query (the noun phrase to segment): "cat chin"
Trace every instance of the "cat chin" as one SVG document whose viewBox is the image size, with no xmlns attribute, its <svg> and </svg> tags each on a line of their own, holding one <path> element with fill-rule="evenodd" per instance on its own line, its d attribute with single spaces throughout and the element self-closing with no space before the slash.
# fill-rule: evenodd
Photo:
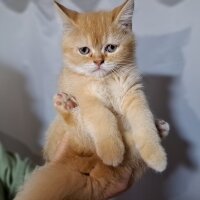
<svg viewBox="0 0 200 200">
<path fill-rule="evenodd" d="M 90 77 L 98 78 L 102 78 L 106 76 L 112 72 L 108 71 L 101 69 L 103 70 L 98 70 L 90 72 L 91 71 L 87 72 L 89 71 L 78 70 L 74 70 L 76 73 Z"/>
<path fill-rule="evenodd" d="M 90 76 L 98 78 L 102 78 L 108 75 L 110 73 L 104 70 L 99 70 L 91 73 L 90 72 Z"/>
<path fill-rule="evenodd" d="M 99 70 L 88 71 L 83 69 L 84 68 L 73 67 L 75 68 L 69 67 L 67 67 L 67 68 L 76 73 L 82 75 L 89 77 L 99 78 L 103 78 L 107 76 L 112 73 L 112 70 L 107 70 L 103 69 Z"/>
</svg>

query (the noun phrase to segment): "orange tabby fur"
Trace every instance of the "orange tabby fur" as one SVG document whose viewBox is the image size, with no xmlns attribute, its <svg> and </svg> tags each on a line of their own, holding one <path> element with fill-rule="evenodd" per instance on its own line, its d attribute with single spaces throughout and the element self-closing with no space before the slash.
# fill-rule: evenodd
<svg viewBox="0 0 200 200">
<path fill-rule="evenodd" d="M 70 10 L 59 4 L 64 21 L 65 32 L 63 38 L 64 68 L 61 75 L 59 85 L 59 91 L 71 94 L 76 97 L 79 106 L 74 111 L 70 112 L 58 109 L 58 116 L 50 127 L 45 150 L 45 156 L 48 161 L 52 161 L 36 171 L 25 185 L 21 193 L 19 193 L 15 200 L 59 200 L 63 199 L 78 200 L 99 200 L 105 198 L 104 194 L 107 186 L 121 179 L 125 171 L 131 168 L 133 172 L 132 181 L 135 181 L 143 172 L 147 165 L 153 169 L 160 172 L 166 168 L 166 155 L 164 150 L 160 144 L 160 139 L 157 133 L 153 116 L 148 106 L 142 87 L 141 79 L 134 62 L 135 60 L 135 43 L 134 36 L 131 30 L 132 26 L 131 22 L 134 4 L 133 0 L 127 0 L 124 4 L 116 8 L 111 12 L 81 13 Z M 60 143 L 66 137 L 68 141 L 68 147 L 66 153 L 66 157 L 61 159 L 58 163 L 53 162 Z M 108 44 L 117 44 L 118 47 L 115 53 L 107 53 L 102 50 Z M 90 47 L 91 53 L 83 56 L 78 52 L 78 48 L 85 46 Z M 97 60 L 105 61 L 102 65 L 102 70 L 96 70 L 96 65 L 93 63 Z M 85 162 L 79 160 L 77 155 L 85 157 Z M 77 187 L 81 189 L 81 193 L 76 192 Z M 77 167 L 77 171 L 73 169 Z"/>
</svg>

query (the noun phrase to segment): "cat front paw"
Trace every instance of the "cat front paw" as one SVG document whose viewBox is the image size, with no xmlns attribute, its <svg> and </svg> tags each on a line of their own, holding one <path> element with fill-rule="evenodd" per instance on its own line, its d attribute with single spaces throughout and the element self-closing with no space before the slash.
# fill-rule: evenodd
<svg viewBox="0 0 200 200">
<path fill-rule="evenodd" d="M 97 146 L 97 155 L 101 158 L 104 163 L 104 164 L 115 167 L 119 165 L 123 161 L 124 157 L 125 149 L 124 145 L 121 139 L 119 139 L 107 138 L 106 140 L 102 141 Z"/>
<path fill-rule="evenodd" d="M 151 146 L 146 144 L 143 148 L 141 152 L 140 152 L 142 157 L 148 166 L 154 170 L 158 172 L 162 172 L 166 169 L 167 165 L 167 157 L 164 148 L 159 144 L 152 144 Z"/>
<path fill-rule="evenodd" d="M 64 92 L 60 93 L 59 93 L 55 95 L 53 99 L 55 108 L 60 112 L 66 112 L 70 111 L 79 105 L 77 103 L 76 98 L 66 93 L 62 93 Z"/>
</svg>

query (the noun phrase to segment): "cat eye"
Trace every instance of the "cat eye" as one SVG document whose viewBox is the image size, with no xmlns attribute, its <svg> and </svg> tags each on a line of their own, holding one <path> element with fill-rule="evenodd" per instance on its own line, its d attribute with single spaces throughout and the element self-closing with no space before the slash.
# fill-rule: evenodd
<svg viewBox="0 0 200 200">
<path fill-rule="evenodd" d="M 81 47 L 80 49 L 79 47 L 79 51 L 82 55 L 86 55 L 90 53 L 90 49 L 87 47 Z"/>
<path fill-rule="evenodd" d="M 109 53 L 112 53 L 116 51 L 118 46 L 113 44 L 110 44 L 105 47 L 105 51 Z"/>
</svg>

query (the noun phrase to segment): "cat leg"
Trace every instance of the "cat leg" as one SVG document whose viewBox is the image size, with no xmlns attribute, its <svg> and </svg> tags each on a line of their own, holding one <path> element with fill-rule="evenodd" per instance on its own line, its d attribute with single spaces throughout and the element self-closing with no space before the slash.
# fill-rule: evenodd
<svg viewBox="0 0 200 200">
<path fill-rule="evenodd" d="M 90 96 L 91 97 L 84 97 L 84 99 L 79 99 L 79 100 L 81 115 L 84 121 L 84 124 L 87 130 L 90 134 L 95 144 L 97 155 L 102 159 L 105 164 L 115 166 L 119 165 L 122 162 L 124 153 L 124 145 L 122 139 L 122 137 L 118 129 L 117 119 L 116 118 L 113 113 L 102 104 L 99 100 L 95 98 Z"/>
<path fill-rule="evenodd" d="M 96 190 L 94 190 L 99 192 L 99 194 L 104 194 L 104 196 L 107 199 L 112 197 L 113 199 L 114 195 L 113 194 L 117 195 L 117 191 L 121 193 L 124 191 L 128 190 L 131 185 L 132 185 L 143 175 L 147 168 L 147 166 L 141 158 L 134 157 L 134 162 L 132 156 L 127 152 L 126 151 L 125 156 L 123 163 L 119 166 L 115 168 L 112 168 L 108 166 L 104 165 L 99 162 L 93 170 L 91 170 L 90 175 L 93 179 L 97 181 L 101 187 L 96 188 Z M 169 133 L 169 124 L 165 121 L 160 119 L 156 119 L 155 122 L 156 126 L 158 130 L 158 133 L 161 139 L 165 138 Z M 93 186 L 97 185 L 96 184 L 94 180 L 93 182 Z"/>
<path fill-rule="evenodd" d="M 130 158 L 125 156 L 123 163 L 119 166 L 115 168 L 104 165 L 101 160 L 95 156 L 85 157 L 67 153 L 71 150 L 67 148 L 66 151 L 66 155 L 70 155 L 59 159 L 61 160 L 54 161 L 36 169 L 33 173 L 28 179 L 25 184 L 17 195 L 13 200 L 61 200 L 59 199 L 72 200 L 74 199 L 79 200 L 103 200 L 113 196 L 117 194 L 117 192 L 121 192 L 125 190 L 139 178 L 144 172 L 146 168 L 146 164 L 141 160 L 136 160 L 133 166 L 129 165 Z M 157 124 L 162 126 L 164 124 L 157 120 Z"/>
<path fill-rule="evenodd" d="M 74 120 L 74 116 L 71 111 L 78 106 L 76 99 L 72 96 L 66 93 L 62 93 L 64 92 L 60 93 L 59 93 L 54 96 L 54 106 L 59 114 L 61 115 L 66 122 L 66 123 L 71 124 L 72 124 L 75 119 Z"/>
<path fill-rule="evenodd" d="M 132 136 L 132 137 L 139 152 L 141 156 L 148 166 L 157 171 L 160 172 L 164 171 L 166 167 L 167 163 L 167 159 L 166 154 L 163 148 L 160 143 L 160 138 L 157 133 L 158 133 L 157 130 L 153 116 L 150 110 L 144 94 L 143 91 L 139 90 L 133 90 L 128 92 L 124 98 L 122 105 L 122 109 L 123 113 L 127 118 L 131 126 L 133 135 Z"/>
<path fill-rule="evenodd" d="M 60 143 L 63 140 L 60 138 L 63 138 L 67 131 L 70 132 L 76 132 L 77 118 L 73 110 L 78 105 L 76 99 L 70 95 L 69 95 L 65 93 L 60 93 L 55 95 L 53 99 L 54 105 L 58 113 L 57 117 L 55 119 L 51 124 L 48 129 L 46 136 L 47 134 L 47 136 L 43 151 L 43 154 L 46 161 L 50 161 L 54 158 Z"/>
<path fill-rule="evenodd" d="M 71 111 L 76 107 L 78 106 L 78 103 L 75 98 L 70 95 L 69 95 L 65 93 L 61 93 L 54 96 L 54 104 L 59 113 L 62 115 L 65 120 L 68 119 L 66 122 L 69 123 L 69 117 L 70 113 L 73 114 Z M 169 124 L 163 120 L 161 120 L 157 119 L 156 121 L 155 119 L 155 123 L 158 130 L 158 132 L 161 138 L 166 137 L 169 132 Z M 71 117 L 72 119 L 72 116 Z"/>
</svg>

